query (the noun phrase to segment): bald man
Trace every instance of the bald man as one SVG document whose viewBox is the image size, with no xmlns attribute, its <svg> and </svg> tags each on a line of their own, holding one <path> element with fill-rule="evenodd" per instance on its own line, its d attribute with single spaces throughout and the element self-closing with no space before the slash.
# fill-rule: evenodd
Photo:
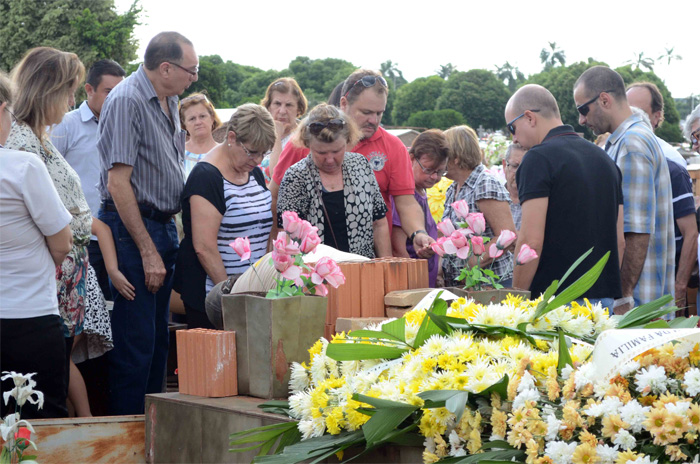
<svg viewBox="0 0 700 464">
<path fill-rule="evenodd" d="M 536 250 L 539 258 L 527 264 L 515 267 L 513 285 L 518 288 L 529 289 L 535 297 L 544 292 L 553 280 L 561 278 L 572 264 L 589 249 L 594 250 L 568 279 L 568 284 L 575 281 L 609 251 L 610 257 L 598 281 L 582 296 L 594 302 L 600 301 L 604 307 L 611 308 L 614 299 L 622 296 L 619 261 L 624 245 L 622 238 L 622 195 L 620 171 L 602 149 L 578 136 L 570 125 L 563 125 L 556 100 L 548 90 L 538 85 L 525 85 L 512 96 L 505 109 L 505 118 L 514 140 L 528 150 L 515 174 L 519 197 L 522 207 L 522 223 L 516 246 L 516 256 L 524 243 Z"/>
</svg>

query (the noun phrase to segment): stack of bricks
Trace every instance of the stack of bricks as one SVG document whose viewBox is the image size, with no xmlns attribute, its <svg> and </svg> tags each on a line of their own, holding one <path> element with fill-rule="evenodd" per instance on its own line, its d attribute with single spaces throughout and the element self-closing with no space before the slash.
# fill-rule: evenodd
<svg viewBox="0 0 700 464">
<path fill-rule="evenodd" d="M 176 331 L 177 347 L 178 377 L 179 393 L 184 394 L 208 397 L 218 397 L 237 396 L 238 390 L 235 332 L 206 329 L 192 329 Z"/>
<path fill-rule="evenodd" d="M 338 263 L 346 278 L 346 282 L 337 289 L 329 288 L 327 318 L 326 322 L 325 335 L 328 340 L 336 332 L 335 327 L 337 318 L 381 318 L 386 316 L 385 311 L 384 296 L 391 291 L 424 288 L 429 286 L 427 261 L 407 258 L 379 258 L 362 262 L 344 262 Z"/>
</svg>

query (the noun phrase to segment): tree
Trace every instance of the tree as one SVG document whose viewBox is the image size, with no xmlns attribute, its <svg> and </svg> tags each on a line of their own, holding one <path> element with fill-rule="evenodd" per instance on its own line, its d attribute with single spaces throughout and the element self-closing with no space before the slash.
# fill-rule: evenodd
<svg viewBox="0 0 700 464">
<path fill-rule="evenodd" d="M 635 58 L 631 60 L 627 60 L 624 64 L 631 64 L 634 68 L 638 70 L 644 67 L 649 71 L 653 71 L 653 67 L 655 62 L 654 59 L 644 55 L 644 51 L 639 53 L 635 53 Z"/>
<path fill-rule="evenodd" d="M 656 59 L 659 61 L 665 60 L 667 61 L 667 65 L 670 65 L 671 61 L 674 60 L 682 60 L 681 56 L 677 54 L 674 54 L 674 50 L 675 46 L 670 48 L 665 48 L 665 53 L 661 55 Z"/>
<path fill-rule="evenodd" d="M 507 61 L 506 61 L 503 66 L 496 66 L 497 70 L 496 74 L 498 78 L 502 80 L 506 84 L 508 88 L 511 93 L 515 92 L 519 84 L 525 81 L 526 79 L 524 75 L 518 68 L 513 66 Z"/>
<path fill-rule="evenodd" d="M 436 102 L 442 92 L 445 82 L 441 77 L 436 76 L 418 78 L 411 82 L 404 85 L 397 91 L 392 114 L 395 125 L 402 125 L 407 123 L 411 115 L 420 111 L 434 110 Z"/>
<path fill-rule="evenodd" d="M 481 69 L 475 69 L 467 72 L 456 72 L 450 75 L 437 102 L 436 109 L 453 109 L 461 113 L 468 125 L 475 129 L 481 126 L 488 129 L 497 129 L 505 126 L 504 115 L 504 108 L 511 94 L 503 82 L 492 72 Z"/>
<path fill-rule="evenodd" d="M 554 67 L 558 62 L 561 66 L 565 66 L 565 52 L 557 47 L 556 42 L 548 42 L 549 46 L 549 49 L 543 48 L 540 53 L 540 57 L 541 63 L 545 64 L 544 69 L 548 70 Z"/>
<path fill-rule="evenodd" d="M 445 65 L 441 65 L 439 70 L 436 71 L 438 76 L 445 80 L 449 78 L 451 74 L 457 71 L 457 68 L 452 63 L 448 63 Z"/>
<path fill-rule="evenodd" d="M 330 94 L 337 84 L 346 79 L 358 67 L 347 61 L 335 58 L 317 59 L 313 60 L 304 56 L 299 56 L 290 62 L 289 67 L 289 75 L 296 79 L 309 102 L 310 108 L 321 102 L 325 102 Z"/>
<path fill-rule="evenodd" d="M 199 56 L 200 73 L 198 81 L 193 83 L 189 88 L 186 95 L 196 92 L 203 92 L 207 94 L 209 99 L 216 108 L 225 108 L 238 106 L 240 102 L 246 101 L 247 95 L 243 95 L 239 92 L 239 88 L 246 79 L 263 71 L 254 67 L 237 64 L 230 61 L 224 62 L 219 55 Z"/>
<path fill-rule="evenodd" d="M 445 109 L 441 110 L 436 110 L 420 111 L 411 115 L 408 121 L 408 126 L 426 128 L 430 129 L 434 128 L 444 130 L 457 125 L 461 125 L 465 124 L 465 119 L 460 113 L 452 109 Z"/>
<path fill-rule="evenodd" d="M 10 70 L 29 49 L 39 46 L 50 46 L 62 50 L 76 53 L 88 68 L 97 60 L 107 58 L 115 60 L 124 66 L 136 58 L 137 42 L 133 35 L 133 29 L 138 23 L 141 10 L 136 0 L 126 13 L 120 14 L 116 12 L 113 0 L 3 0 L 0 4 L 0 42 L 2 46 L 0 53 L 0 69 Z"/>
<path fill-rule="evenodd" d="M 398 68 L 398 63 L 393 63 L 390 59 L 380 65 L 380 71 L 383 76 L 394 83 L 393 84 L 394 89 L 397 89 L 408 82 L 406 80 L 403 76 L 402 72 Z"/>
</svg>

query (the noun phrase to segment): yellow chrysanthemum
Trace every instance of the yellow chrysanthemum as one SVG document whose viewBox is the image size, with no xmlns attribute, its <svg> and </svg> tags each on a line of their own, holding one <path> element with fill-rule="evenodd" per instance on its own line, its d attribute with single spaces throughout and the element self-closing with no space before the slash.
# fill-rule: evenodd
<svg viewBox="0 0 700 464">
<path fill-rule="evenodd" d="M 577 446 L 573 454 L 572 459 L 573 464 L 591 464 L 596 463 L 598 459 L 595 446 L 591 446 L 591 444 L 587 443 L 583 443 Z"/>
</svg>

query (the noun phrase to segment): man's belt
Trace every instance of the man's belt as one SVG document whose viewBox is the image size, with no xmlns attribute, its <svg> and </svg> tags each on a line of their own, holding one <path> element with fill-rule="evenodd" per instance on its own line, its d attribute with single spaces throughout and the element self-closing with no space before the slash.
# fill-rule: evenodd
<svg viewBox="0 0 700 464">
<path fill-rule="evenodd" d="M 163 212 L 146 205 L 138 204 L 139 209 L 140 213 L 143 218 L 153 220 L 165 224 L 169 223 L 175 213 L 169 213 Z M 110 200 L 102 201 L 101 207 L 104 211 L 111 212 L 118 212 L 114 202 Z"/>
</svg>

